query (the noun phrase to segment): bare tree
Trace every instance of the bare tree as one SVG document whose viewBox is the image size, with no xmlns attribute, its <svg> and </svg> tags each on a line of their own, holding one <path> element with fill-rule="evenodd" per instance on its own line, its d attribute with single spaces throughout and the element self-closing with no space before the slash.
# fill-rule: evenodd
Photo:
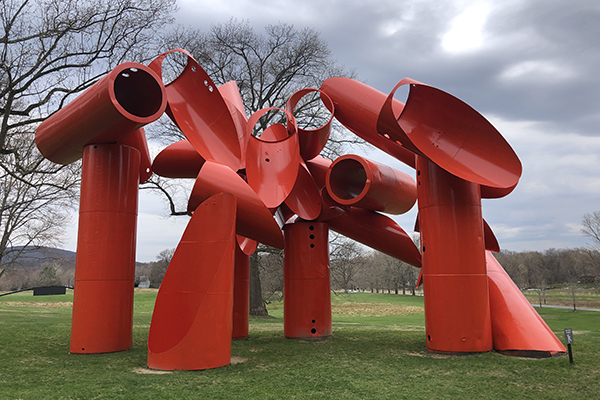
<svg viewBox="0 0 600 400">
<path fill-rule="evenodd" d="M 582 228 L 581 230 L 582 234 L 592 240 L 592 246 L 600 250 L 600 211 L 596 211 L 592 213 L 588 213 L 584 214 L 582 221 Z"/>
<path fill-rule="evenodd" d="M 50 163 L 34 147 L 34 133 L 37 126 L 48 116 L 62 107 L 76 94 L 89 87 L 114 66 L 124 61 L 143 61 L 153 55 L 152 46 L 158 31 L 170 21 L 170 14 L 174 9 L 174 0 L 1 0 L 0 5 L 0 202 L 0 235 L 0 256 L 4 256 L 14 245 L 55 244 L 67 216 L 67 208 L 76 199 L 79 176 L 78 165 L 61 166 Z"/>
<path fill-rule="evenodd" d="M 330 242 L 330 265 L 332 286 L 337 289 L 343 289 L 346 293 L 357 284 L 355 281 L 360 269 L 364 263 L 364 251 L 361 245 L 356 242 L 341 235 L 336 234 Z"/>
</svg>

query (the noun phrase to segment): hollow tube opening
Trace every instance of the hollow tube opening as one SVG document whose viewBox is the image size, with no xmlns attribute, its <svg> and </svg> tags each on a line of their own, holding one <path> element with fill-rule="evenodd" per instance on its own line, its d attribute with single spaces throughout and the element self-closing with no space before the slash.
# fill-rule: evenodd
<svg viewBox="0 0 600 400">
<path fill-rule="evenodd" d="M 336 163 L 331 170 L 330 175 L 330 184 L 333 194 L 339 198 L 345 200 L 351 200 L 359 196 L 363 191 L 367 182 L 367 174 L 365 168 L 360 162 L 353 159 L 344 159 Z"/>
<path fill-rule="evenodd" d="M 146 71 L 134 68 L 127 68 L 118 74 L 114 82 L 114 91 L 116 99 L 121 106 L 129 113 L 141 118 L 147 118 L 157 113 L 160 109 L 162 102 L 162 91 L 160 85 L 153 76 Z"/>
</svg>

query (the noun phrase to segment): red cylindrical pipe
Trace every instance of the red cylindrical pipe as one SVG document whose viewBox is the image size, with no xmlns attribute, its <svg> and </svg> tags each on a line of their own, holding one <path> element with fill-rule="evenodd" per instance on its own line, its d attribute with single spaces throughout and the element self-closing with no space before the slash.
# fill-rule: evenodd
<svg viewBox="0 0 600 400">
<path fill-rule="evenodd" d="M 320 222 L 298 222 L 285 225 L 284 230 L 285 245 L 284 250 L 284 335 L 289 338 L 309 338 L 330 336 L 332 332 L 328 238 L 328 224 Z"/>
<path fill-rule="evenodd" d="M 245 254 L 242 250 L 239 245 L 236 245 L 235 258 L 234 278 L 233 301 L 233 318 L 232 339 L 238 339 L 248 337 L 249 325 L 249 296 L 250 274 L 250 255 Z"/>
<path fill-rule="evenodd" d="M 114 144 L 87 145 L 83 151 L 82 178 L 74 298 L 70 349 L 70 353 L 100 353 L 126 350 L 132 346 L 133 291 L 134 283 L 140 152 L 132 147 Z"/>
<path fill-rule="evenodd" d="M 472 352 L 480 352 L 492 350 L 492 339 L 487 272 L 486 267 L 483 225 L 479 185 L 464 180 L 452 175 L 425 158 L 419 157 L 417 163 L 420 226 L 421 236 L 427 346 L 430 351 L 451 353 Z"/>
<path fill-rule="evenodd" d="M 377 130 L 377 122 L 382 108 L 387 99 L 387 95 L 361 82 L 349 78 L 339 77 L 334 77 L 325 80 L 320 89 L 328 95 L 333 101 L 335 108 L 334 116 L 346 127 L 354 133 L 383 151 L 414 168 L 415 164 L 415 154 L 395 141 L 380 135 Z M 395 115 L 399 115 L 404 107 L 404 103 L 394 99 L 393 104 Z"/>
<path fill-rule="evenodd" d="M 378 163 L 356 155 L 349 154 L 338 158 L 332 164 L 326 174 L 326 185 L 328 192 L 333 199 L 341 205 L 358 207 L 370 210 L 394 214 L 401 214 L 410 210 L 415 203 L 417 196 L 416 184 L 413 178 L 407 174 L 383 164 Z"/>
<path fill-rule="evenodd" d="M 41 153 L 51 161 L 62 164 L 68 164 L 81 158 L 84 146 L 94 143 L 109 143 L 117 141 L 137 129 L 159 118 L 166 109 L 166 92 L 160 78 L 149 68 L 141 64 L 129 62 L 118 66 L 62 109 L 45 120 L 36 131 L 36 143 Z"/>
</svg>

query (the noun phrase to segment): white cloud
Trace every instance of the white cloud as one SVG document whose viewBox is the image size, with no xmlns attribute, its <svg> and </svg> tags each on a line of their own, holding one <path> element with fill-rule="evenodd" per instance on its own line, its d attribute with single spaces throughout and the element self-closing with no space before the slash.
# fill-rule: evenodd
<svg viewBox="0 0 600 400">
<path fill-rule="evenodd" d="M 490 12 L 490 8 L 488 4 L 483 3 L 479 3 L 470 6 L 463 11 L 451 21 L 449 30 L 443 34 L 441 41 L 442 48 L 447 52 L 452 53 L 463 53 L 475 51 L 482 47 L 484 40 L 484 27 Z"/>
</svg>

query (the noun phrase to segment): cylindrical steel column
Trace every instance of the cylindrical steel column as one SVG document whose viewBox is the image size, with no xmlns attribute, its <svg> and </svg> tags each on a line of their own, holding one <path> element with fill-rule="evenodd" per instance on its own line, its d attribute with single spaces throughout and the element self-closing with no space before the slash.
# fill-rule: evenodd
<svg viewBox="0 0 600 400">
<path fill-rule="evenodd" d="M 84 147 L 83 156 L 74 298 L 70 348 L 70 353 L 100 353 L 126 350 L 132 346 L 133 288 L 134 283 L 140 152 L 132 147 L 115 144 L 97 144 Z"/>
<path fill-rule="evenodd" d="M 284 335 L 289 338 L 309 338 L 330 336 L 332 332 L 328 238 L 328 224 L 321 222 L 297 222 L 292 224 L 285 225 L 284 230 L 285 245 L 284 250 Z"/>
<path fill-rule="evenodd" d="M 492 350 L 491 324 L 480 191 L 478 185 L 452 175 L 425 158 L 418 157 L 417 164 L 418 198 L 421 238 L 427 346 L 430 351 L 454 353 L 467 352 L 479 352 Z"/>
<path fill-rule="evenodd" d="M 239 339 L 247 337 L 249 329 L 249 296 L 250 274 L 250 256 L 245 254 L 236 243 L 234 276 L 233 309 L 233 318 L 232 339 Z"/>
</svg>

